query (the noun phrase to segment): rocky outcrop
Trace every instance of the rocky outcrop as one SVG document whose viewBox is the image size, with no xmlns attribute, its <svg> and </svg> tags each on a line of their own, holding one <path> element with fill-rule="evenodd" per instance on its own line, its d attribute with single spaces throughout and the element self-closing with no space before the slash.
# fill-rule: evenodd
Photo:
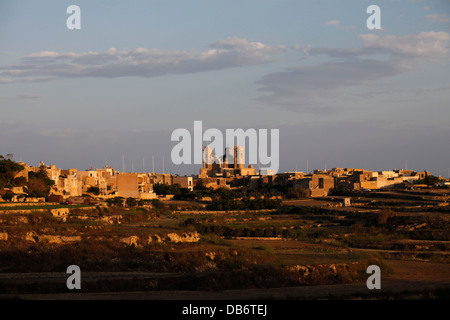
<svg viewBox="0 0 450 320">
<path fill-rule="evenodd" d="M 147 239 L 141 238 L 137 235 L 133 235 L 119 238 L 118 241 L 128 246 L 141 247 L 146 244 L 168 242 L 175 243 L 192 242 L 196 242 L 200 240 L 200 235 L 196 232 L 191 232 L 180 235 L 176 233 L 169 233 L 164 236 L 157 234 L 152 234 L 147 237 Z M 81 241 L 82 237 L 81 235 L 72 236 L 56 235 L 51 235 L 52 230 L 47 230 L 43 229 L 40 231 L 48 234 L 38 234 L 34 231 L 27 232 L 22 239 L 35 243 L 64 244 L 79 242 Z M 100 241 L 106 240 L 103 237 L 98 237 L 84 236 L 90 239 Z M 8 237 L 7 233 L 0 233 L 0 240 L 8 240 Z"/>
<path fill-rule="evenodd" d="M 42 235 L 38 237 L 40 241 L 45 241 L 52 244 L 64 244 L 75 243 L 81 241 L 81 237 L 79 236 L 70 236 L 50 235 Z"/>
<path fill-rule="evenodd" d="M 3 241 L 7 241 L 8 239 L 8 233 L 4 232 L 0 232 L 0 241 L 3 240 Z"/>
<path fill-rule="evenodd" d="M 196 242 L 200 240 L 200 235 L 196 231 L 187 233 L 180 235 L 176 233 L 168 233 L 167 235 L 163 236 L 156 234 L 149 235 L 146 242 L 147 244 L 156 243 L 168 242 L 179 243 L 192 242 Z M 121 242 L 128 244 L 126 245 L 132 245 L 133 242 L 136 247 L 140 237 L 135 236 L 131 236 L 129 237 L 121 239 Z"/>
<path fill-rule="evenodd" d="M 345 273 L 354 272 L 358 270 L 359 262 L 353 262 L 348 264 L 339 264 L 317 265 L 312 266 L 310 265 L 300 265 L 288 266 L 287 270 L 298 274 L 300 278 L 306 279 L 316 277 L 336 276 L 336 275 Z"/>
<path fill-rule="evenodd" d="M 122 215 L 112 215 L 108 216 L 103 216 L 98 219 L 99 220 L 104 223 L 111 224 L 121 224 Z"/>
<path fill-rule="evenodd" d="M 195 242 L 199 241 L 200 237 L 200 235 L 195 231 L 190 233 L 185 233 L 181 235 L 179 235 L 176 233 L 171 233 L 167 234 L 166 239 L 168 241 L 177 243 L 180 242 Z"/>
<path fill-rule="evenodd" d="M 32 231 L 31 232 L 27 232 L 24 239 L 25 241 L 38 242 L 39 240 L 39 238 L 37 234 L 35 233 L 37 232 Z"/>
<path fill-rule="evenodd" d="M 120 242 L 124 243 L 128 246 L 135 247 L 140 247 L 139 242 L 139 237 L 137 236 L 131 236 L 129 237 L 128 237 L 120 239 Z"/>
<path fill-rule="evenodd" d="M 154 242 L 158 243 L 162 243 L 162 238 L 157 234 L 153 234 L 155 235 L 150 235 L 148 238 L 148 239 L 147 243 L 151 243 Z"/>
<path fill-rule="evenodd" d="M 56 209 L 50 209 L 50 213 L 51 213 L 53 217 L 65 217 L 70 213 L 70 209 L 68 208 L 58 208 Z"/>
<path fill-rule="evenodd" d="M 36 232 L 32 231 L 25 234 L 25 241 L 38 242 L 46 242 L 50 244 L 66 244 L 75 243 L 81 241 L 81 236 L 73 236 L 51 235 L 44 235 L 46 234 L 38 235 Z"/>
</svg>

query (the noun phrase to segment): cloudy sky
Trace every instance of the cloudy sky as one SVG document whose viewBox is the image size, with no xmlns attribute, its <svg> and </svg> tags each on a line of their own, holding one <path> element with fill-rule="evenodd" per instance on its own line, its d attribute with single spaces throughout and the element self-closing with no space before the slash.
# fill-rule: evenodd
<svg viewBox="0 0 450 320">
<path fill-rule="evenodd" d="M 164 158 L 165 173 L 192 174 L 198 171 L 200 165 L 174 165 L 170 158 L 172 147 L 171 134 L 178 127 L 192 131 L 195 120 L 202 120 L 204 128 L 233 129 L 280 129 L 280 171 L 300 170 L 338 167 L 357 167 L 372 170 L 400 169 L 428 170 L 448 177 L 450 161 L 450 0 L 389 0 L 302 1 L 296 0 L 230 0 L 78 1 L 62 1 L 2 0 L 0 4 L 0 154 L 13 153 L 15 158 L 36 165 L 42 160 L 62 168 L 102 167 L 107 163 L 121 170 L 124 155 L 127 171 L 151 170 L 153 158 L 156 171 L 161 172 Z M 70 30 L 66 28 L 67 6 L 75 4 L 81 8 L 81 30 Z M 366 25 L 368 5 L 377 4 L 381 9 L 381 30 L 369 30 Z"/>
</svg>

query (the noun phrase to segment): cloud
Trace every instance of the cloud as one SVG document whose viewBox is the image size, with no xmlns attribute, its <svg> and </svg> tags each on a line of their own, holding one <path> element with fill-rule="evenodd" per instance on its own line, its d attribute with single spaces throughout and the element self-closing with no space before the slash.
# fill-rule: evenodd
<svg viewBox="0 0 450 320">
<path fill-rule="evenodd" d="M 142 77 L 154 77 L 166 75 L 193 73 L 266 64 L 276 61 L 273 56 L 282 52 L 286 49 L 281 46 L 275 47 L 266 45 L 259 42 L 251 42 L 245 39 L 234 37 L 211 44 L 208 50 L 202 51 L 165 51 L 157 49 L 138 48 L 133 50 L 125 50 L 119 51 L 113 48 L 103 52 L 97 52 L 91 51 L 82 53 L 45 51 L 31 54 L 22 58 L 21 64 L 9 66 L 0 66 L 0 83 L 9 83 L 19 81 L 47 81 L 60 78 L 98 77 L 111 78 L 131 76 Z"/>
<path fill-rule="evenodd" d="M 330 20 L 326 22 L 325 25 L 326 26 L 334 26 L 339 27 L 340 25 L 340 20 Z"/>
<path fill-rule="evenodd" d="M 62 129 L 43 129 L 38 133 L 42 136 L 46 137 L 65 138 L 72 138 L 80 136 L 81 132 L 80 130 L 76 129 L 69 128 L 66 128 Z"/>
<path fill-rule="evenodd" d="M 340 20 L 330 20 L 325 23 L 325 26 L 331 26 L 335 27 L 339 29 L 347 30 L 353 30 L 356 28 L 353 26 L 342 26 Z"/>
<path fill-rule="evenodd" d="M 22 77 L 24 78 L 19 77 L 14 79 L 15 78 L 0 78 L 0 84 L 9 84 L 19 82 L 25 82 L 32 83 L 45 82 L 55 80 L 58 78 L 56 77 L 43 77 L 39 76 L 37 77 Z M 0 73 L 1 75 L 1 70 Z"/>
<path fill-rule="evenodd" d="M 429 60 L 440 59 L 448 54 L 450 42 L 450 34 L 446 32 L 423 32 L 413 35 L 398 36 L 390 35 L 380 36 L 374 33 L 358 35 L 363 42 L 362 47 L 350 48 L 309 48 L 305 53 L 313 56 L 322 55 L 337 58 L 353 58 L 368 55 L 381 54 L 398 58 L 415 59 L 419 58 Z"/>
<path fill-rule="evenodd" d="M 357 59 L 349 61 L 331 62 L 323 63 L 316 65 L 293 68 L 286 71 L 267 75 L 257 82 L 263 86 L 258 90 L 265 93 L 260 100 L 270 104 L 283 106 L 286 109 L 308 113 L 327 113 L 340 111 L 349 107 L 338 104 L 337 98 L 343 89 L 348 87 L 364 85 L 368 85 L 386 77 L 395 75 L 402 72 L 402 67 L 390 62 L 380 61 L 369 59 Z"/>
<path fill-rule="evenodd" d="M 39 99 L 44 98 L 44 96 L 40 94 L 21 94 L 16 97 L 19 99 L 30 99 L 28 100 Z"/>
<path fill-rule="evenodd" d="M 450 21 L 450 16 L 446 14 L 429 14 L 431 15 L 427 15 L 426 18 L 428 21 L 442 23 L 449 23 Z"/>
<path fill-rule="evenodd" d="M 398 36 L 388 35 L 381 37 L 375 34 L 365 34 L 360 36 L 364 43 L 363 48 L 370 53 L 381 53 L 390 54 L 396 56 L 400 56 L 403 58 L 421 58 L 429 60 L 439 59 L 448 54 L 450 42 L 450 35 L 446 32 L 423 32 L 414 35 Z"/>
<path fill-rule="evenodd" d="M 265 76 L 256 83 L 262 86 L 258 89 L 264 94 L 257 99 L 263 103 L 272 105 L 281 106 L 286 109 L 307 113 L 323 113 L 336 112 L 349 108 L 342 102 L 348 89 L 374 84 L 384 79 L 404 73 L 417 67 L 420 63 L 434 61 L 446 61 L 449 55 L 450 35 L 446 32 L 422 32 L 418 34 L 399 36 L 389 35 L 381 36 L 374 34 L 365 34 L 358 36 L 362 41 L 362 46 L 354 48 L 313 48 L 303 49 L 297 45 L 297 50 L 310 57 L 323 56 L 328 57 L 330 61 L 288 69 L 282 72 L 273 73 Z M 358 95 L 352 95 L 353 99 Z"/>
</svg>

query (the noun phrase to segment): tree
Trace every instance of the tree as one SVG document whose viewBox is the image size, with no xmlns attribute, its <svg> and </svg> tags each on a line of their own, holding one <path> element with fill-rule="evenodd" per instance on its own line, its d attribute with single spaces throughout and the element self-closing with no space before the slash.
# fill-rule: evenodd
<svg viewBox="0 0 450 320">
<path fill-rule="evenodd" d="M 181 186 L 178 184 L 170 185 L 158 183 L 156 183 L 153 187 L 154 192 L 159 195 L 169 195 L 167 194 L 175 195 L 179 195 L 182 193 Z"/>
<path fill-rule="evenodd" d="M 6 159 L 6 158 L 0 155 L 0 188 L 5 187 L 13 187 L 15 186 L 13 182 L 15 175 L 19 172 L 23 170 L 24 170 L 24 166 L 21 165 L 11 160 L 10 158 Z"/>
<path fill-rule="evenodd" d="M 165 205 L 161 200 L 157 199 L 152 199 L 151 202 L 152 207 L 156 209 L 162 209 L 166 206 Z"/>
<path fill-rule="evenodd" d="M 126 203 L 128 207 L 135 207 L 137 204 L 138 203 L 136 199 L 131 197 L 130 197 L 126 199 Z"/>
<path fill-rule="evenodd" d="M 112 202 L 115 206 L 122 207 L 123 205 L 124 198 L 119 196 L 120 197 L 116 197 L 112 199 L 114 200 Z"/>
<path fill-rule="evenodd" d="M 15 195 L 14 193 L 9 190 L 3 195 L 2 196 L 3 200 L 7 201 L 11 201 L 12 199 Z"/>
<path fill-rule="evenodd" d="M 287 190 L 286 197 L 288 199 L 295 199 L 306 198 L 310 196 L 310 191 L 311 190 L 307 189 L 306 190 L 300 187 L 296 187 L 294 188 L 290 188 Z"/>
<path fill-rule="evenodd" d="M 202 191 L 207 190 L 206 186 L 205 185 L 204 179 L 199 178 L 197 181 L 195 187 L 194 185 L 194 190 Z"/>
<path fill-rule="evenodd" d="M 395 217 L 395 212 L 394 212 L 389 208 L 385 209 L 382 209 L 378 216 L 377 222 L 381 225 L 385 225 L 388 221 L 390 219 L 394 217 Z"/>
<path fill-rule="evenodd" d="M 99 195 L 100 194 L 100 190 L 99 187 L 89 187 L 87 190 L 87 192 L 92 193 L 95 195 Z"/>
<path fill-rule="evenodd" d="M 17 177 L 11 180 L 11 184 L 15 187 L 22 187 L 27 185 L 27 179 L 25 177 L 21 176 L 22 177 Z"/>
<path fill-rule="evenodd" d="M 430 174 L 426 171 L 425 170 L 425 175 L 424 179 L 418 180 L 415 182 L 418 184 L 425 184 L 429 186 L 433 186 L 437 184 L 439 181 L 440 180 L 439 177 L 434 176 Z"/>
<path fill-rule="evenodd" d="M 41 166 L 37 172 L 29 172 L 28 177 L 28 195 L 35 197 L 46 197 L 49 195 L 51 188 L 55 183 L 53 180 L 49 178 L 45 166 Z"/>
</svg>

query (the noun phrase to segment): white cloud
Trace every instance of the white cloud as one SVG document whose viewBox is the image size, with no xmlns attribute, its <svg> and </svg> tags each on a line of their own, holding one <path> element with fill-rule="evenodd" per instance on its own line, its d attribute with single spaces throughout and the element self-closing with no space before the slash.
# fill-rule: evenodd
<svg viewBox="0 0 450 320">
<path fill-rule="evenodd" d="M 325 23 L 325 26 L 331 26 L 335 27 L 339 29 L 347 30 L 353 30 L 356 28 L 353 26 L 342 26 L 340 20 L 330 20 Z"/>
<path fill-rule="evenodd" d="M 286 50 L 283 46 L 274 47 L 258 42 L 251 42 L 245 39 L 234 37 L 211 44 L 209 49 L 205 51 L 164 51 L 157 49 L 138 48 L 134 50 L 125 50 L 119 51 L 113 48 L 103 52 L 95 52 L 91 51 L 82 53 L 45 51 L 34 53 L 24 57 L 21 64 L 9 66 L 0 66 L 0 83 L 8 83 L 18 81 L 29 81 L 50 80 L 54 78 L 91 77 L 103 77 L 107 78 L 131 76 L 142 77 L 153 77 L 167 75 L 193 73 L 265 64 L 276 61 L 273 56 Z"/>
</svg>

